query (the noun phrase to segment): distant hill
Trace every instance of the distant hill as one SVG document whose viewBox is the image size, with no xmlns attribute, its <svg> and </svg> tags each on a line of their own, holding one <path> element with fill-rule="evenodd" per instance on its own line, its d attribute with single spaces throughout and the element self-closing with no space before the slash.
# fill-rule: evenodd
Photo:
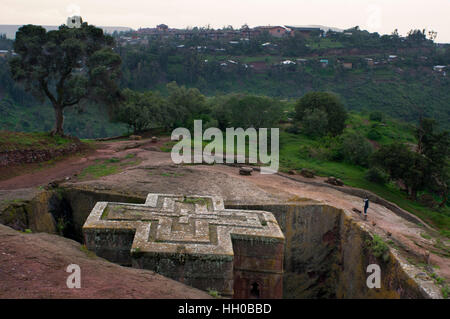
<svg viewBox="0 0 450 319">
<path fill-rule="evenodd" d="M 15 35 L 18 30 L 22 25 L 0 25 L 0 34 L 6 34 L 7 38 L 11 39 L 15 39 Z M 128 27 L 110 26 L 100 26 L 104 31 L 105 32 L 110 34 L 114 32 L 115 31 L 119 32 L 124 31 L 129 31 L 133 29 Z M 53 30 L 57 30 L 59 26 L 44 26 L 46 25 L 42 26 L 48 31 Z"/>
</svg>

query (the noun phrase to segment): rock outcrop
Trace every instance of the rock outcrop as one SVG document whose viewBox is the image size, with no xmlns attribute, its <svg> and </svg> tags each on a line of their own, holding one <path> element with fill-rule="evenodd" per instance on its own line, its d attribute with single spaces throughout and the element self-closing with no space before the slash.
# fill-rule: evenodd
<svg viewBox="0 0 450 319">
<path fill-rule="evenodd" d="M 97 256 L 75 241 L 55 235 L 45 233 L 31 234 L 25 234 L 14 230 L 4 225 L 0 225 L 0 263 L 1 267 L 0 276 L 0 298 L 134 298 L 178 298 L 182 299 L 203 298 L 211 298 L 208 294 L 204 292 L 146 270 L 123 267 L 109 262 Z M 66 283 L 67 277 L 71 274 L 65 271 L 70 263 L 79 265 L 81 272 L 81 289 L 68 289 Z"/>
</svg>

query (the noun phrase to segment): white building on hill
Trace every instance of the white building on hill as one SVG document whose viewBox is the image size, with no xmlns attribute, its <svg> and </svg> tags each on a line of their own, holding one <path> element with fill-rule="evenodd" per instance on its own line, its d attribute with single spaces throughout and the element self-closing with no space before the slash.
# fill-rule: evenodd
<svg viewBox="0 0 450 319">
<path fill-rule="evenodd" d="M 67 26 L 70 28 L 80 28 L 82 23 L 82 18 L 79 16 L 72 16 L 67 18 Z"/>
</svg>

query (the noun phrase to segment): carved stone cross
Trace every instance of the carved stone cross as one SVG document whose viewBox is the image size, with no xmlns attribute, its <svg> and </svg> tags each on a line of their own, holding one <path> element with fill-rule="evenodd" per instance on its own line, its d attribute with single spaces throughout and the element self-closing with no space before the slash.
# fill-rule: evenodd
<svg viewBox="0 0 450 319">
<path fill-rule="evenodd" d="M 277 298 L 282 296 L 282 282 L 284 237 L 274 216 L 268 212 L 225 209 L 222 198 L 206 196 L 185 196 L 162 194 L 149 194 L 145 204 L 135 204 L 98 202 L 87 219 L 83 227 L 86 246 L 100 256 L 114 262 L 139 268 L 149 269 L 174 279 L 204 290 L 215 290 L 223 295 L 244 298 L 250 297 L 255 285 L 259 287 L 258 296 L 262 298 Z"/>
</svg>

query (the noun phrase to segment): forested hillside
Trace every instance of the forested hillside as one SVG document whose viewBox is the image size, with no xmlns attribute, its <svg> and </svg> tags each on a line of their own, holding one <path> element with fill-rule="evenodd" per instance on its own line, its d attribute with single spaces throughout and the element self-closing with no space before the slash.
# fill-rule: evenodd
<svg viewBox="0 0 450 319">
<path fill-rule="evenodd" d="M 232 41 L 204 39 L 199 36 L 184 40 L 172 38 L 161 40 L 151 39 L 135 44 L 128 44 L 122 41 L 123 37 L 137 36 L 133 33 L 115 34 L 117 45 L 116 50 L 122 58 L 121 87 L 140 91 L 153 90 L 167 96 L 166 84 L 173 81 L 185 86 L 198 88 L 200 92 L 210 97 L 231 93 L 248 93 L 267 96 L 281 100 L 293 101 L 310 91 L 330 91 L 340 96 L 348 110 L 379 110 L 395 118 L 416 123 L 422 116 L 436 119 L 442 128 L 450 128 L 450 82 L 447 73 L 433 70 L 434 65 L 450 65 L 450 47 L 434 44 L 424 31 L 414 30 L 405 38 L 395 33 L 383 36 L 354 28 L 345 33 L 329 33 L 326 38 L 315 35 L 275 38 L 265 34 L 249 39 L 237 38 Z M 46 101 L 38 101 L 12 80 L 7 62 L 8 57 L 0 58 L 0 129 L 23 131 L 48 130 L 54 125 L 51 108 Z M 123 125 L 110 123 L 106 111 L 81 105 L 66 111 L 65 128 L 67 132 L 84 138 L 111 135 L 119 135 L 127 131 Z M 11 49 L 12 41 L 0 38 L 0 49 Z"/>
<path fill-rule="evenodd" d="M 450 115 L 450 85 L 449 78 L 441 73 L 433 71 L 433 66 L 450 64 L 450 48 L 438 47 L 420 31 L 411 32 L 410 37 L 402 38 L 395 34 L 381 36 L 352 28 L 352 36 L 336 33 L 324 38 L 315 37 L 305 38 L 298 36 L 279 39 L 264 35 L 254 39 L 236 39 L 236 41 L 221 42 L 200 38 L 195 38 L 183 41 L 176 39 L 161 41 L 153 40 L 147 45 L 129 45 L 118 48 L 123 60 L 122 86 L 137 90 L 158 89 L 164 90 L 165 83 L 175 81 L 180 84 L 198 88 L 203 94 L 210 95 L 236 92 L 266 95 L 283 99 L 297 98 L 309 91 L 330 91 L 339 94 L 348 108 L 355 110 L 380 110 L 390 115 L 406 121 L 415 121 L 424 116 L 436 118 L 443 126 L 448 127 Z M 326 60 L 327 64 L 319 62 Z"/>
</svg>

